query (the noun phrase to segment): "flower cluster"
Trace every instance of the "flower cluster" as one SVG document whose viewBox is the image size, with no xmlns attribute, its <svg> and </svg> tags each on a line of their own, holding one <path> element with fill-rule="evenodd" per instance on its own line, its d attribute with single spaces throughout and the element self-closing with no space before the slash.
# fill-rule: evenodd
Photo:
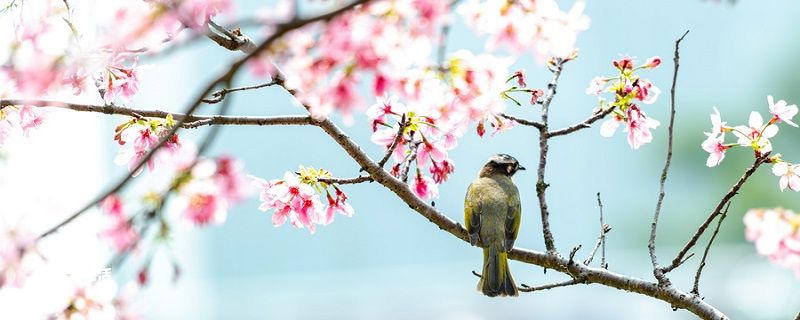
<svg viewBox="0 0 800 320">
<path fill-rule="evenodd" d="M 0 288 L 7 286 L 21 287 L 32 271 L 32 267 L 40 257 L 33 251 L 36 239 L 35 235 L 26 230 L 15 227 L 5 228 L 9 226 L 0 225 L 0 257 Z"/>
<path fill-rule="evenodd" d="M 55 0 L 42 0 L 19 6 L 8 5 L 13 9 L 14 29 L 1 45 L 10 50 L 0 63 L 0 97 L 11 91 L 29 97 L 39 97 L 57 93 L 60 89 L 70 88 L 75 95 L 81 94 L 87 86 L 94 85 L 106 103 L 111 103 L 117 95 L 129 98 L 137 92 L 139 82 L 135 55 L 157 50 L 184 28 L 191 28 L 204 33 L 204 27 L 211 17 L 230 9 L 230 0 L 155 0 L 151 1 L 131 0 L 107 1 L 98 4 L 99 32 L 82 32 L 81 25 L 71 20 L 74 15 L 73 10 L 66 2 Z"/>
<path fill-rule="evenodd" d="M 0 110 L 0 148 L 3 147 L 7 140 L 19 135 L 28 136 L 30 132 L 42 125 L 47 116 L 47 112 L 38 107 L 24 106 L 6 106 Z"/>
<path fill-rule="evenodd" d="M 792 269 L 799 278 L 800 276 L 800 216 L 790 210 L 778 208 L 774 209 L 752 209 L 747 212 L 744 217 L 745 231 L 746 238 L 755 244 L 758 253 L 767 257 L 773 262 L 785 267 Z"/>
<path fill-rule="evenodd" d="M 283 179 L 276 179 L 268 181 L 255 177 L 251 177 L 255 186 L 260 190 L 260 211 L 274 210 L 272 221 L 275 227 L 281 226 L 288 220 L 295 228 L 308 228 L 311 233 L 316 232 L 316 225 L 327 225 L 333 222 L 336 213 L 351 217 L 354 212 L 344 192 L 334 183 L 323 182 L 331 177 L 330 173 L 323 169 L 305 168 L 301 166 L 298 173 L 285 172 Z M 320 196 L 323 192 L 326 196 L 327 208 L 323 209 L 323 204 Z"/>
<path fill-rule="evenodd" d="M 716 107 L 710 117 L 712 126 L 710 132 L 705 132 L 706 138 L 701 144 L 702 149 L 709 153 L 706 165 L 712 167 L 720 164 L 724 158 L 727 150 L 738 146 L 752 149 L 756 157 L 771 153 L 773 149 L 770 139 L 776 136 L 779 130 L 777 124 L 783 122 L 792 126 L 797 127 L 792 119 L 798 112 L 798 106 L 789 104 L 783 100 L 775 102 L 773 96 L 767 96 L 769 112 L 773 116 L 765 123 L 761 114 L 755 111 L 751 112 L 747 125 L 729 126 L 721 118 L 719 111 Z M 782 159 L 780 153 L 768 158 L 768 162 L 773 163 L 772 173 L 780 177 L 779 185 L 783 192 L 787 187 L 795 191 L 800 191 L 800 165 L 790 163 Z M 738 140 L 734 143 L 725 143 L 725 135 L 730 131 Z"/>
<path fill-rule="evenodd" d="M 641 145 L 651 142 L 653 137 L 650 130 L 656 128 L 660 122 L 647 116 L 641 109 L 637 102 L 644 104 L 654 104 L 661 91 L 648 80 L 642 78 L 633 72 L 642 69 L 658 68 L 662 60 L 657 56 L 648 59 L 644 64 L 637 66 L 632 58 L 627 57 L 612 61 L 613 66 L 619 71 L 619 75 L 615 77 L 596 77 L 591 82 L 585 93 L 599 96 L 605 92 L 615 94 L 614 102 L 609 102 L 600 97 L 600 107 L 597 113 L 613 109 L 611 118 L 602 123 L 600 134 L 605 137 L 611 137 L 621 123 L 625 125 L 629 145 L 634 149 L 638 149 Z"/>
<path fill-rule="evenodd" d="M 540 61 L 544 61 L 548 58 L 553 57 L 565 58 L 570 55 L 574 48 L 578 32 L 588 29 L 590 19 L 582 13 L 586 4 L 582 1 L 577 1 L 568 12 L 561 11 L 555 0 L 527 0 L 517 1 L 495 0 L 469 0 L 459 7 L 458 11 L 464 18 L 468 26 L 482 34 L 489 34 L 489 38 L 486 44 L 487 49 L 492 50 L 502 44 L 517 53 L 527 49 L 533 49 Z"/>
<path fill-rule="evenodd" d="M 316 24 L 290 32 L 271 47 L 266 54 L 251 63 L 252 69 L 258 76 L 264 76 L 278 66 L 286 78 L 285 84 L 303 104 L 307 105 L 314 116 L 320 118 L 325 117 L 334 110 L 341 112 L 346 121 L 350 121 L 353 111 L 363 107 L 363 101 L 356 90 L 363 79 L 371 80 L 372 93 L 378 97 L 407 81 L 409 70 L 417 70 L 431 67 L 429 59 L 439 26 L 447 15 L 447 2 L 432 0 L 398 0 L 394 1 L 374 1 L 356 8 L 335 18 L 325 25 Z"/>
<path fill-rule="evenodd" d="M 122 146 L 126 145 L 130 146 L 120 150 L 114 161 L 119 165 L 127 165 L 128 169 L 132 171 L 147 154 L 151 150 L 157 146 L 161 138 L 166 136 L 176 123 L 170 114 L 165 119 L 153 118 L 133 118 L 116 127 L 114 139 Z M 163 147 L 159 149 L 160 154 L 175 155 L 179 150 L 181 146 L 177 133 L 168 138 Z M 147 167 L 152 171 L 155 166 L 154 156 L 147 160 Z M 142 167 L 133 174 L 135 176 L 142 172 Z"/>
<path fill-rule="evenodd" d="M 133 226 L 133 221 L 125 214 L 123 201 L 118 196 L 114 195 L 109 195 L 100 205 L 101 209 L 107 217 L 109 222 L 106 230 L 101 233 L 101 236 L 110 240 L 114 248 L 118 252 L 130 251 L 138 241 L 139 237 L 139 233 Z"/>
<path fill-rule="evenodd" d="M 177 191 L 176 206 L 181 215 L 182 219 L 198 226 L 204 226 L 223 223 L 226 219 L 229 208 L 233 205 L 241 201 L 250 194 L 249 185 L 243 170 L 241 162 L 229 156 L 222 155 L 214 159 L 199 159 L 190 170 L 185 170 L 175 181 Z"/>
</svg>

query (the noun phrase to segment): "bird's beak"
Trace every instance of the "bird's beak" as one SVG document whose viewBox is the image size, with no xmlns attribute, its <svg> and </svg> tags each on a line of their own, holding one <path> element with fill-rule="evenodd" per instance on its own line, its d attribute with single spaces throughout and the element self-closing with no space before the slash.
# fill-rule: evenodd
<svg viewBox="0 0 800 320">
<path fill-rule="evenodd" d="M 518 165 L 518 170 L 526 170 L 526 168 L 520 165 L 519 167 Z"/>
</svg>

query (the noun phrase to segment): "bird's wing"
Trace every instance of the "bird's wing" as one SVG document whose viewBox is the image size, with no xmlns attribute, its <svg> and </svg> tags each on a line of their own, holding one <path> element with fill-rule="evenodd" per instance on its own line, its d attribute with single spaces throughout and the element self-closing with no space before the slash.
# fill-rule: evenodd
<svg viewBox="0 0 800 320">
<path fill-rule="evenodd" d="M 480 232 L 481 226 L 481 202 L 479 198 L 481 196 L 479 192 L 475 191 L 473 187 L 475 183 L 472 183 L 468 188 L 467 193 L 465 198 L 464 211 L 465 223 L 471 245 L 475 246 L 479 245 Z"/>
<path fill-rule="evenodd" d="M 519 231 L 521 219 L 521 204 L 518 191 L 514 190 L 509 196 L 508 203 L 508 208 L 505 223 L 505 235 L 503 243 L 503 250 L 508 253 L 513 247 Z"/>
</svg>

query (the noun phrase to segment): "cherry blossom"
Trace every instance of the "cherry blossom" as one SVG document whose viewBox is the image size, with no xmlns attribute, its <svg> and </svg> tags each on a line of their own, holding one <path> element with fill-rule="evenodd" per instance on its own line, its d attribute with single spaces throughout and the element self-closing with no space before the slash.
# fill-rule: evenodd
<svg viewBox="0 0 800 320">
<path fill-rule="evenodd" d="M 785 100 L 780 100 L 776 103 L 774 103 L 773 96 L 769 95 L 768 98 L 769 109 L 771 114 L 773 114 L 774 118 L 795 127 L 799 127 L 796 123 L 792 122 L 792 118 L 798 113 L 798 109 L 796 105 L 788 105 Z"/>
<path fill-rule="evenodd" d="M 731 147 L 724 144 L 724 134 L 707 134 L 707 138 L 701 145 L 704 150 L 709 153 L 706 164 L 709 167 L 713 167 L 721 163 L 725 156 L 725 151 Z"/>
<path fill-rule="evenodd" d="M 733 128 L 733 133 L 738 139 L 738 144 L 745 147 L 749 146 L 753 148 L 757 153 L 762 154 L 773 151 L 769 139 L 775 136 L 779 130 L 777 126 L 769 124 L 765 125 L 762 116 L 757 112 L 753 111 L 750 115 L 748 123 L 748 126 L 741 125 Z"/>
<path fill-rule="evenodd" d="M 459 6 L 458 11 L 464 18 L 468 26 L 480 34 L 488 34 L 489 38 L 486 44 L 487 49 L 492 50 L 501 45 L 505 46 L 518 53 L 524 50 L 532 49 L 539 61 L 544 61 L 550 57 L 558 57 L 563 58 L 569 56 L 574 49 L 577 33 L 587 29 L 589 25 L 589 18 L 582 13 L 586 3 L 578 0 L 567 13 L 561 10 L 555 0 L 541 1 L 525 1 L 509 2 L 498 0 L 481 1 L 477 0 L 469 0 Z"/>
<path fill-rule="evenodd" d="M 779 184 L 782 192 L 788 187 L 795 191 L 800 191 L 800 165 L 792 164 L 788 163 L 784 161 L 780 161 L 772 165 L 772 170 L 773 174 L 780 177 Z"/>
<path fill-rule="evenodd" d="M 331 179 L 331 173 L 323 169 L 306 168 L 301 166 L 297 173 L 285 172 L 283 179 L 276 179 L 269 181 L 251 176 L 253 185 L 260 190 L 260 199 L 261 203 L 259 210 L 264 211 L 273 210 L 272 222 L 275 227 L 283 225 L 287 220 L 296 228 L 308 228 L 311 233 L 316 232 L 316 225 L 327 225 L 332 223 L 336 212 L 349 217 L 353 215 L 354 210 L 347 200 L 346 194 L 334 183 L 323 182 L 319 179 Z M 319 195 L 324 192 L 327 202 L 327 208 L 324 209 Z"/>
<path fill-rule="evenodd" d="M 138 91 L 139 83 L 137 68 L 135 60 L 131 65 L 126 67 L 124 64 L 126 57 L 121 55 L 115 56 L 106 68 L 102 71 L 99 77 L 98 86 L 102 93 L 103 98 L 106 103 L 112 102 L 117 96 L 121 96 L 128 100 L 132 98 Z"/>
<path fill-rule="evenodd" d="M 166 119 L 133 119 L 122 124 L 116 127 L 114 139 L 122 146 L 127 144 L 131 147 L 121 149 L 115 159 L 115 163 L 119 165 L 127 165 L 131 172 L 147 154 L 158 145 L 159 141 L 167 135 L 175 123 L 170 114 Z M 160 148 L 157 155 L 163 159 L 173 157 L 177 154 L 180 148 L 180 142 L 177 135 L 172 135 L 166 141 L 163 148 Z M 155 167 L 155 157 L 150 157 L 147 162 L 148 169 L 152 171 Z M 132 176 L 136 176 L 142 172 L 142 168 L 134 172 Z"/>
<path fill-rule="evenodd" d="M 422 175 L 421 173 L 417 173 L 412 183 L 411 188 L 414 193 L 421 199 L 426 200 L 438 197 L 438 188 L 435 182 L 430 177 Z"/>
<path fill-rule="evenodd" d="M 7 286 L 22 287 L 26 279 L 33 272 L 32 267 L 36 264 L 37 254 L 33 252 L 36 239 L 35 235 L 29 231 L 16 226 L 0 225 L 0 288 Z"/>
<path fill-rule="evenodd" d="M 594 112 L 600 112 L 614 108 L 611 118 L 606 120 L 601 126 L 600 131 L 601 136 L 606 137 L 612 136 L 621 123 L 625 123 L 625 130 L 628 134 L 628 141 L 631 148 L 637 149 L 642 145 L 652 141 L 651 129 L 656 129 L 660 122 L 647 116 L 635 102 L 637 100 L 644 104 L 654 104 L 661 91 L 648 80 L 642 78 L 634 72 L 638 69 L 657 68 L 660 64 L 660 58 L 656 57 L 651 58 L 642 66 L 636 69 L 634 60 L 628 56 L 612 61 L 612 65 L 619 71 L 619 75 L 615 77 L 594 77 L 585 93 L 599 95 L 600 107 Z M 600 95 L 607 92 L 614 94 L 614 102 L 608 102 Z"/>
<path fill-rule="evenodd" d="M 719 111 L 716 107 L 713 107 L 714 112 L 715 113 L 710 115 L 712 126 L 711 132 L 707 133 L 710 134 L 715 134 L 727 132 L 725 131 L 730 129 L 726 127 L 727 122 L 721 122 L 721 117 Z"/>
<path fill-rule="evenodd" d="M 328 202 L 328 207 L 325 214 L 321 224 L 327 225 L 333 222 L 334 216 L 336 212 L 349 217 L 353 215 L 354 211 L 351 205 L 347 201 L 347 197 L 338 187 L 334 187 L 336 196 L 334 199 L 328 192 L 326 195 Z"/>
<path fill-rule="evenodd" d="M 788 268 L 794 271 L 796 276 L 800 277 L 800 233 L 798 233 L 798 226 L 800 226 L 800 218 L 797 214 L 790 210 L 777 208 L 775 209 L 752 209 L 747 212 L 744 217 L 745 231 L 746 238 L 755 243 L 757 253 L 766 256 L 773 262 L 777 264 Z"/>
<path fill-rule="evenodd" d="M 644 144 L 652 141 L 652 134 L 650 133 L 650 129 L 655 129 L 660 123 L 659 121 L 649 118 L 635 105 L 630 105 L 632 106 L 628 109 L 626 127 L 626 132 L 628 132 L 628 140 L 629 144 L 633 149 L 637 149 Z"/>
</svg>

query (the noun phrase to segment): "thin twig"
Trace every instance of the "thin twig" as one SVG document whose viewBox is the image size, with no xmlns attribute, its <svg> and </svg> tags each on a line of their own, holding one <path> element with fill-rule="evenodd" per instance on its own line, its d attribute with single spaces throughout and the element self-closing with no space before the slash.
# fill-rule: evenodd
<svg viewBox="0 0 800 320">
<path fill-rule="evenodd" d="M 446 21 L 442 25 L 441 29 L 440 34 L 439 44 L 437 52 L 437 64 L 441 71 L 444 67 L 444 62 L 446 54 L 447 42 L 449 34 L 450 28 L 450 23 Z"/>
<path fill-rule="evenodd" d="M 674 66 L 671 93 L 671 99 L 670 120 L 668 128 L 668 143 L 666 159 L 660 178 L 659 187 L 659 192 L 652 222 L 650 236 L 648 243 L 649 254 L 651 261 L 655 278 L 663 285 L 669 285 L 669 279 L 666 277 L 658 264 L 655 249 L 655 245 L 657 230 L 657 226 L 660 213 L 665 195 L 665 184 L 668 174 L 673 152 L 674 126 L 674 122 L 676 110 L 675 105 L 675 98 L 677 78 L 679 67 L 679 52 L 680 44 L 689 31 L 687 30 L 681 37 L 676 40 L 674 52 Z"/>
<path fill-rule="evenodd" d="M 28 99 L 0 99 L 0 108 L 13 105 L 24 105 L 38 107 L 51 107 L 67 109 L 75 111 L 84 112 L 102 113 L 112 115 L 120 115 L 138 118 L 146 117 L 151 118 L 159 118 L 163 119 L 170 115 L 176 120 L 185 120 L 181 125 L 184 128 L 195 128 L 207 125 L 254 125 L 258 126 L 277 125 L 312 125 L 310 116 L 305 115 L 299 116 L 288 115 L 282 116 L 250 117 L 240 117 L 216 115 L 188 115 L 180 113 L 173 113 L 157 110 L 136 109 L 112 105 L 107 106 L 86 104 L 77 104 L 65 102 L 48 100 Z"/>
<path fill-rule="evenodd" d="M 716 227 L 705 249 L 700 263 L 696 272 L 693 288 L 691 292 L 696 295 L 699 295 L 699 283 L 702 271 L 706 264 L 706 260 L 710 250 L 711 246 L 717 235 L 723 222 L 726 217 L 731 204 L 729 201 L 726 207 L 722 214 L 721 214 Z"/>
<path fill-rule="evenodd" d="M 593 123 L 603 118 L 615 110 L 616 106 L 613 106 L 609 108 L 598 112 L 594 114 L 585 120 L 577 124 L 571 126 L 556 130 L 548 132 L 548 137 L 553 137 L 566 135 L 586 128 L 590 128 Z"/>
<path fill-rule="evenodd" d="M 764 163 L 769 159 L 770 153 L 767 153 L 755 159 L 754 163 L 748 168 L 740 178 L 723 197 L 712 211 L 704 222 L 698 228 L 695 233 L 667 267 L 663 268 L 663 272 L 665 273 L 669 272 L 684 262 L 684 257 L 696 244 L 698 240 L 716 217 L 721 214 L 723 208 L 738 192 L 738 191 L 753 173 Z"/>
<path fill-rule="evenodd" d="M 547 206 L 545 192 L 548 185 L 544 179 L 547 160 L 547 155 L 549 147 L 548 142 L 548 113 L 549 107 L 555 95 L 559 77 L 563 69 L 563 64 L 567 61 L 559 58 L 553 58 L 553 62 L 551 69 L 553 75 L 551 81 L 548 85 L 548 90 L 542 105 L 541 123 L 542 125 L 539 129 L 540 133 L 539 142 L 539 161 L 536 186 L 537 196 L 539 203 L 542 225 L 542 229 L 545 246 L 548 253 L 558 255 L 557 250 L 554 243 L 554 239 L 549 224 L 549 211 Z"/>
<path fill-rule="evenodd" d="M 391 157 L 397 147 L 399 143 L 403 138 L 404 131 L 408 125 L 406 118 L 406 114 L 403 114 L 395 137 L 389 147 L 384 156 L 378 163 L 379 167 L 384 167 L 386 163 Z"/>
<path fill-rule="evenodd" d="M 519 124 L 528 126 L 532 126 L 536 128 L 541 130 L 543 128 L 543 124 L 539 122 L 522 118 L 517 117 L 504 113 L 500 113 L 499 115 L 504 118 L 510 120 L 517 122 Z"/>
<path fill-rule="evenodd" d="M 599 208 L 600 224 L 600 234 L 595 245 L 589 255 L 584 261 L 583 263 L 588 266 L 592 261 L 595 255 L 597 250 L 602 246 L 601 257 L 601 268 L 606 268 L 605 259 L 605 235 L 612 229 L 608 225 L 604 223 L 603 212 L 603 206 L 600 198 L 600 194 L 598 191 L 597 196 L 597 200 Z"/>
<path fill-rule="evenodd" d="M 555 283 L 544 285 L 533 287 L 531 287 L 525 284 L 520 284 L 521 287 L 517 289 L 521 292 L 532 292 L 545 290 L 549 290 L 555 288 L 568 286 L 575 285 L 583 282 L 575 279 L 571 279 L 566 281 Z"/>
<path fill-rule="evenodd" d="M 273 86 L 279 83 L 273 79 L 272 81 L 265 83 L 254 85 L 246 86 L 231 88 L 223 88 L 211 94 L 212 98 L 201 100 L 205 103 L 211 104 L 215 104 L 223 100 L 228 93 L 240 91 L 252 90 L 266 87 Z"/>
<path fill-rule="evenodd" d="M 409 153 L 403 163 L 403 170 L 401 176 L 401 181 L 407 184 L 410 168 L 417 156 L 417 152 L 418 144 L 411 144 L 410 148 Z"/>
<path fill-rule="evenodd" d="M 322 182 L 329 184 L 338 184 L 342 185 L 347 184 L 356 184 L 366 182 L 371 182 L 374 180 L 369 176 L 365 176 L 361 175 L 363 176 L 359 176 L 351 178 L 318 178 L 317 181 Z"/>
</svg>

